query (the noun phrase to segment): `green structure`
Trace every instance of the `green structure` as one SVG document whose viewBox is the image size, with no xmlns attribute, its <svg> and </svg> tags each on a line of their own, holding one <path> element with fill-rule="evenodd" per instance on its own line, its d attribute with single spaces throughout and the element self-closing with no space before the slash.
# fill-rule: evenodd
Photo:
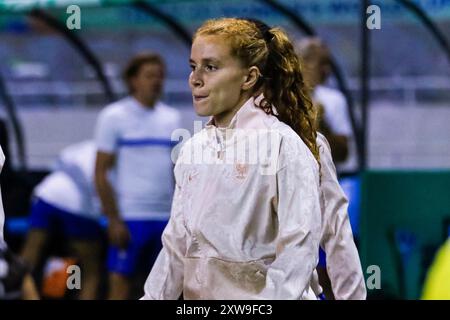
<svg viewBox="0 0 450 320">
<path fill-rule="evenodd" d="M 381 283 L 381 289 L 368 289 L 368 297 L 406 299 L 417 299 L 421 297 L 424 278 L 428 267 L 437 247 L 443 243 L 447 236 L 448 225 L 450 217 L 450 171 L 368 171 L 363 176 L 361 190 L 361 201 L 360 252 L 364 272 L 369 266 L 374 265 L 380 267 Z M 366 278 L 370 278 L 371 274 L 366 272 Z"/>
</svg>

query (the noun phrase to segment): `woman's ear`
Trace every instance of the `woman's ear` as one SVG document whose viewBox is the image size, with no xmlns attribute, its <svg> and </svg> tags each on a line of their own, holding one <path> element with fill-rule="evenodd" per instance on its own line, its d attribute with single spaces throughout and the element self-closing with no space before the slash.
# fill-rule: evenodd
<svg viewBox="0 0 450 320">
<path fill-rule="evenodd" d="M 260 72 L 258 68 L 259 67 L 253 66 L 248 69 L 248 72 L 246 76 L 245 81 L 242 85 L 242 89 L 245 90 L 249 90 L 253 88 L 257 82 L 260 76 Z"/>
</svg>

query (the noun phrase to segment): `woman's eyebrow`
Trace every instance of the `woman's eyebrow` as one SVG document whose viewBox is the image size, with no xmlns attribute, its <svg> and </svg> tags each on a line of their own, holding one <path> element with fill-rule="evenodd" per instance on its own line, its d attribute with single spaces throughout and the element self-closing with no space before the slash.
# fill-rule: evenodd
<svg viewBox="0 0 450 320">
<path fill-rule="evenodd" d="M 221 61 L 215 58 L 205 58 L 201 59 L 201 61 L 204 65 L 205 64 L 212 63 L 219 64 L 220 62 Z M 196 63 L 193 59 L 189 59 L 189 63 Z"/>
<path fill-rule="evenodd" d="M 204 58 L 203 57 L 202 62 L 207 63 L 219 63 L 219 60 L 214 58 Z"/>
</svg>

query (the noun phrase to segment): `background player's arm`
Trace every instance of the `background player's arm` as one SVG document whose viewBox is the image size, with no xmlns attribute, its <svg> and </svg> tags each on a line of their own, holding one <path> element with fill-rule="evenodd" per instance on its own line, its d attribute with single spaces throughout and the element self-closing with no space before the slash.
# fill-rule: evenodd
<svg viewBox="0 0 450 320">
<path fill-rule="evenodd" d="M 315 103 L 318 110 L 318 120 L 319 118 L 318 127 L 318 131 L 324 135 L 328 141 L 331 147 L 331 151 L 333 160 L 339 163 L 344 161 L 347 159 L 349 150 L 348 149 L 348 140 L 347 135 L 337 134 L 333 131 L 325 120 L 325 111 L 323 105 L 319 103 Z"/>
<path fill-rule="evenodd" d="M 328 141 L 331 146 L 331 150 L 333 159 L 337 162 L 342 162 L 346 160 L 348 156 L 348 140 L 347 136 L 334 133 L 329 127 L 323 118 L 320 122 L 319 131 L 326 137 Z"/>
<path fill-rule="evenodd" d="M 120 215 L 112 186 L 108 179 L 108 172 L 115 164 L 115 155 L 99 151 L 97 153 L 95 169 L 95 184 L 101 203 L 103 212 L 108 218 L 108 235 L 111 243 L 120 247 L 124 248 L 129 240 L 129 233 L 127 228 L 121 218 Z"/>
</svg>

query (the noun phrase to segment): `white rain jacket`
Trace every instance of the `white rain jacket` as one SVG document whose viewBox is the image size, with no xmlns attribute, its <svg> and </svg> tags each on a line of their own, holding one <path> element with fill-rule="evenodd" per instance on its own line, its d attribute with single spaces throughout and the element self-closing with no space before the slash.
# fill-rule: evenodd
<svg viewBox="0 0 450 320">
<path fill-rule="evenodd" d="M 320 190 L 322 219 L 322 229 L 320 245 L 324 250 L 326 254 L 327 264 L 327 270 L 331 283 L 333 293 L 336 300 L 353 300 L 366 299 L 366 290 L 364 278 L 358 253 L 353 237 L 348 215 L 348 200 L 343 191 L 337 179 L 336 171 L 331 154 L 331 149 L 325 137 L 318 132 L 317 143 L 320 151 L 321 173 L 321 186 Z M 321 289 L 317 290 L 317 284 L 311 284 L 317 294 Z"/>
<path fill-rule="evenodd" d="M 163 247 L 145 284 L 145 296 L 141 299 L 178 299 L 182 291 L 185 299 L 317 299 L 310 286 L 313 272 L 317 264 L 321 226 L 321 219 L 319 191 L 319 169 L 315 159 L 307 147 L 293 130 L 274 116 L 268 115 L 254 105 L 255 100 L 251 97 L 236 114 L 227 129 L 219 129 L 210 123 L 183 146 L 175 168 L 176 185 L 170 221 L 163 234 Z M 249 159 L 257 153 L 258 160 Z"/>
</svg>

